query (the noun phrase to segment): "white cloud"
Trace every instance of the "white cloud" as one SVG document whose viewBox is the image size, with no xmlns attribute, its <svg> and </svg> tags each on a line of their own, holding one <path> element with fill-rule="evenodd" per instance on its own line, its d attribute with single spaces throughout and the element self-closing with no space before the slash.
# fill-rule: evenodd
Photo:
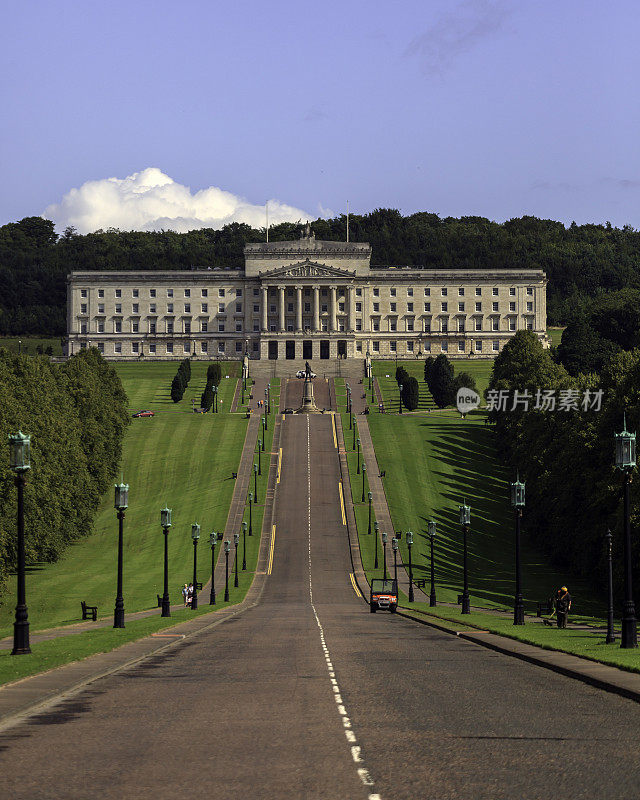
<svg viewBox="0 0 640 800">
<path fill-rule="evenodd" d="M 80 234 L 111 227 L 120 229 L 149 231 L 165 229 L 183 232 L 204 227 L 218 229 L 231 222 L 246 223 L 257 228 L 265 227 L 265 206 L 252 204 L 242 198 L 214 186 L 192 193 L 190 188 L 177 183 L 158 168 L 150 167 L 121 179 L 111 178 L 89 181 L 65 194 L 60 203 L 48 205 L 42 216 L 53 221 L 60 233 L 68 226 L 74 226 Z M 270 224 L 311 220 L 316 217 L 272 198 L 268 203 Z"/>
</svg>

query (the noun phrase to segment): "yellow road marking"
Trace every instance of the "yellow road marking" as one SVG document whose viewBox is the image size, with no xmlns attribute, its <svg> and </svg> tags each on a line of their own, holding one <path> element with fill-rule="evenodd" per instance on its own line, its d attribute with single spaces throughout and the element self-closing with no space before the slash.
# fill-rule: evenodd
<svg viewBox="0 0 640 800">
<path fill-rule="evenodd" d="M 277 477 L 277 484 L 281 483 L 280 482 L 281 473 L 282 455 L 282 448 L 279 448 L 278 458 Z"/>
<path fill-rule="evenodd" d="M 362 597 L 362 595 L 358 587 L 353 573 L 349 573 L 352 586 L 357 597 Z"/>
<path fill-rule="evenodd" d="M 275 543 L 276 527 L 275 523 L 272 527 L 272 535 L 270 547 L 269 560 L 268 565 L 267 574 L 270 575 L 272 571 L 274 552 Z"/>
<path fill-rule="evenodd" d="M 336 422 L 335 415 L 336 414 L 332 413 L 332 425 L 334 444 L 334 445 L 337 450 L 337 437 Z"/>
<path fill-rule="evenodd" d="M 340 505 L 341 508 L 342 524 L 346 526 L 346 518 L 344 500 L 343 489 L 341 480 L 338 484 L 339 489 Z"/>
</svg>

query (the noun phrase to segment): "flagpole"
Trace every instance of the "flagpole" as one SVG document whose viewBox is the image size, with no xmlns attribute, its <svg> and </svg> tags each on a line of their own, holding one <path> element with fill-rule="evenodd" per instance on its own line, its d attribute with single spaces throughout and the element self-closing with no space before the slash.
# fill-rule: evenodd
<svg viewBox="0 0 640 800">
<path fill-rule="evenodd" d="M 266 241 L 268 244 L 269 240 L 269 227 L 268 206 L 268 200 L 265 204 L 266 220 Z"/>
<path fill-rule="evenodd" d="M 347 199 L 347 206 L 346 227 L 346 241 L 348 244 L 349 240 L 349 202 Z"/>
</svg>

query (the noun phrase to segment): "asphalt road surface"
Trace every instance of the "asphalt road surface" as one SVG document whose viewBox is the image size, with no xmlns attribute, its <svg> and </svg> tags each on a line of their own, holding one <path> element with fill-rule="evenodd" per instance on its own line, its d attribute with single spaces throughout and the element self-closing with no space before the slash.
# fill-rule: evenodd
<svg viewBox="0 0 640 800">
<path fill-rule="evenodd" d="M 387 613 L 371 614 L 351 585 L 348 549 L 339 498 L 339 475 L 331 416 L 289 416 L 284 420 L 282 475 L 278 490 L 274 563 L 260 603 L 232 620 L 138 666 L 99 681 L 73 699 L 0 735 L 0 798 L 176 798 L 180 797 L 345 799 L 458 798 L 474 800 L 639 798 L 640 794 L 640 705 Z"/>
</svg>

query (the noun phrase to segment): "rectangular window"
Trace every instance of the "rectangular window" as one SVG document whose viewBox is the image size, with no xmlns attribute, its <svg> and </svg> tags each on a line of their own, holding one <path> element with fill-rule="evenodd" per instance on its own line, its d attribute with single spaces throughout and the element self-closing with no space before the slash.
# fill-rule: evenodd
<svg viewBox="0 0 640 800">
<path fill-rule="evenodd" d="M 459 302 L 458 304 L 458 308 L 459 312 L 464 312 L 465 308 L 465 306 L 464 302 Z"/>
<path fill-rule="evenodd" d="M 271 304 L 269 310 L 271 314 L 276 313 L 276 306 Z M 224 305 L 220 303 L 219 307 L 219 311 L 220 313 L 224 311 Z M 326 310 L 326 309 L 327 308 L 323 309 Z"/>
<path fill-rule="evenodd" d="M 167 306 L 167 312 L 169 313 L 173 313 L 174 308 L 173 303 L 168 303 Z"/>
<path fill-rule="evenodd" d="M 81 304 L 80 310 L 81 314 L 86 314 L 87 312 L 87 304 Z"/>
<path fill-rule="evenodd" d="M 191 303 L 185 303 L 184 306 L 184 312 L 187 313 L 191 313 L 190 310 Z"/>
<path fill-rule="evenodd" d="M 414 306 L 413 302 L 408 302 L 407 305 L 407 311 L 409 312 L 413 312 L 414 310 Z"/>
<path fill-rule="evenodd" d="M 136 314 L 139 313 L 139 304 L 135 303 L 136 304 L 132 304 L 132 313 Z"/>
<path fill-rule="evenodd" d="M 392 297 L 396 297 L 396 288 L 390 288 L 390 296 Z"/>
<path fill-rule="evenodd" d="M 515 296 L 516 295 L 516 291 L 515 287 L 510 287 L 509 291 L 509 295 L 511 296 Z"/>
<path fill-rule="evenodd" d="M 458 332 L 464 332 L 465 330 L 465 320 L 463 319 L 458 319 Z"/>
<path fill-rule="evenodd" d="M 167 321 L 166 326 L 167 333 L 171 333 L 171 335 L 174 331 L 174 322 L 172 321 Z"/>
<path fill-rule="evenodd" d="M 378 288 L 374 288 L 373 291 L 373 296 L 375 297 L 379 297 L 379 290 Z"/>
<path fill-rule="evenodd" d="M 225 304 L 223 303 L 219 303 L 218 306 L 218 313 L 224 313 L 225 311 Z M 272 312 L 275 312 L 275 306 L 272 307 Z"/>
<path fill-rule="evenodd" d="M 242 322 L 236 322 L 235 325 L 235 331 L 238 332 L 242 332 L 243 328 L 243 326 Z"/>
<path fill-rule="evenodd" d="M 208 289 L 201 289 L 201 297 L 205 298 L 208 297 Z"/>
<path fill-rule="evenodd" d="M 220 332 L 224 332 L 225 330 L 225 323 L 223 322 L 219 322 L 218 325 L 218 331 Z"/>
<path fill-rule="evenodd" d="M 328 305 L 326 304 L 321 304 L 321 310 L 324 314 L 325 313 L 328 311 Z"/>
<path fill-rule="evenodd" d="M 482 318 L 476 318 L 475 321 L 475 330 L 478 331 L 482 331 Z"/>
<path fill-rule="evenodd" d="M 139 343 L 137 342 L 133 342 L 132 345 L 132 350 L 133 354 L 138 354 L 139 352 Z"/>
<path fill-rule="evenodd" d="M 379 320 L 376 320 L 372 321 L 372 329 L 375 333 L 380 331 L 380 324 Z"/>
<path fill-rule="evenodd" d="M 139 296 L 139 289 L 133 289 L 132 291 L 132 295 L 134 298 L 138 298 Z"/>
<path fill-rule="evenodd" d="M 397 324 L 396 320 L 390 320 L 389 326 L 389 330 L 392 332 L 398 331 L 397 330 Z"/>
<path fill-rule="evenodd" d="M 237 302 L 235 305 L 236 313 L 242 312 L 242 304 L 241 302 Z"/>
<path fill-rule="evenodd" d="M 97 324 L 97 332 L 100 333 L 104 333 L 105 329 L 104 321 L 98 321 Z"/>
<path fill-rule="evenodd" d="M 480 287 L 476 287 L 475 290 L 475 295 L 477 296 L 481 296 L 482 292 Z"/>
<path fill-rule="evenodd" d="M 526 321 L 526 329 L 529 330 L 534 330 L 534 322 L 533 318 L 527 318 Z"/>
<path fill-rule="evenodd" d="M 173 290 L 174 289 L 167 289 L 167 297 L 169 298 L 173 298 L 174 295 Z"/>
<path fill-rule="evenodd" d="M 218 345 L 218 352 L 222 354 L 226 353 L 225 352 L 225 343 L 223 342 L 219 342 Z"/>
<path fill-rule="evenodd" d="M 492 320 L 492 330 L 495 331 L 499 331 L 499 317 L 493 317 Z"/>
<path fill-rule="evenodd" d="M 492 349 L 494 352 L 498 352 L 499 350 L 499 341 L 495 340 L 492 343 Z"/>
<path fill-rule="evenodd" d="M 459 341 L 458 344 L 458 352 L 463 353 L 465 352 L 465 345 L 464 341 Z"/>
<path fill-rule="evenodd" d="M 494 287 L 492 290 L 493 297 L 494 296 L 498 296 L 499 292 L 498 288 Z"/>
<path fill-rule="evenodd" d="M 397 309 L 396 308 L 397 304 L 395 302 L 391 302 L 393 303 L 390 303 L 390 312 L 395 313 Z"/>
<path fill-rule="evenodd" d="M 407 296 L 409 297 L 413 297 L 413 288 L 407 288 Z"/>
<path fill-rule="evenodd" d="M 151 355 L 155 355 L 156 353 L 156 345 L 157 344 L 153 343 L 149 345 L 149 352 Z"/>
<path fill-rule="evenodd" d="M 156 298 L 156 289 L 150 289 L 150 297 L 152 298 Z"/>
<path fill-rule="evenodd" d="M 121 333 L 122 331 L 122 323 L 120 320 L 116 320 L 114 324 L 114 332 L 117 333 Z"/>
<path fill-rule="evenodd" d="M 395 353 L 397 349 L 397 345 L 396 341 L 390 341 L 389 346 L 390 344 L 390 351 L 393 353 Z"/>
<path fill-rule="evenodd" d="M 292 303 L 288 303 L 287 306 L 287 310 L 289 313 L 293 313 L 294 311 L 294 304 Z"/>
<path fill-rule="evenodd" d="M 117 298 L 121 298 L 121 289 L 116 289 L 115 292 L 115 297 Z"/>
<path fill-rule="evenodd" d="M 259 313 L 260 309 L 260 308 L 259 304 L 254 304 L 253 307 L 253 312 L 255 313 Z"/>
<path fill-rule="evenodd" d="M 208 332 L 208 321 L 201 321 L 201 332 Z"/>
<path fill-rule="evenodd" d="M 122 313 L 122 305 L 120 304 L 115 304 L 115 313 L 119 314 Z"/>
<path fill-rule="evenodd" d="M 225 295 L 225 290 L 223 289 L 219 289 L 218 292 L 218 296 L 220 297 L 224 297 Z"/>
<path fill-rule="evenodd" d="M 150 304 L 149 308 L 149 312 L 153 314 L 157 313 L 156 312 L 156 304 L 154 303 L 155 304 Z"/>
<path fill-rule="evenodd" d="M 423 343 L 423 347 L 425 352 L 431 352 L 431 342 L 428 341 Z"/>
<path fill-rule="evenodd" d="M 184 289 L 184 297 L 186 298 L 190 298 L 191 294 L 190 289 Z"/>
<path fill-rule="evenodd" d="M 308 313 L 311 312 L 311 303 L 307 302 L 305 302 L 304 305 L 304 311 Z"/>
<path fill-rule="evenodd" d="M 206 342 L 201 342 L 201 353 L 206 354 L 208 349 L 208 343 Z"/>
<path fill-rule="evenodd" d="M 525 309 L 529 312 L 533 311 L 533 302 L 527 302 L 527 309 Z"/>
<path fill-rule="evenodd" d="M 104 344 L 105 343 L 101 342 L 99 343 L 98 344 L 98 349 L 101 354 L 104 354 Z"/>
<path fill-rule="evenodd" d="M 482 310 L 482 303 L 480 302 L 476 302 L 475 305 L 475 311 L 477 312 L 481 312 Z"/>
<path fill-rule="evenodd" d="M 155 334 L 156 332 L 156 322 L 154 321 L 149 323 L 149 333 L 151 334 Z"/>
<path fill-rule="evenodd" d="M 448 310 L 448 303 L 446 302 L 442 302 L 441 305 L 441 311 L 443 312 L 447 312 Z"/>
<path fill-rule="evenodd" d="M 406 347 L 408 352 L 413 352 L 414 350 L 414 342 L 412 341 L 407 341 L 406 343 Z"/>
<path fill-rule="evenodd" d="M 475 345 L 475 349 L 477 352 L 481 352 L 482 350 L 482 341 L 480 340 L 476 340 Z"/>
<path fill-rule="evenodd" d="M 201 306 L 201 312 L 203 313 L 207 313 L 208 311 L 208 303 L 202 303 Z"/>
<path fill-rule="evenodd" d="M 242 289 L 236 289 L 235 292 L 236 297 L 242 297 Z"/>
<path fill-rule="evenodd" d="M 356 322 L 356 331 L 362 331 L 362 321 L 361 319 L 357 319 Z"/>
<path fill-rule="evenodd" d="M 340 312 L 344 312 L 345 308 L 345 303 L 343 302 L 339 302 L 338 305 L 338 309 Z"/>
<path fill-rule="evenodd" d="M 86 289 L 82 289 L 81 292 L 81 298 L 87 298 L 88 294 L 87 290 Z"/>
<path fill-rule="evenodd" d="M 184 333 L 190 334 L 191 332 L 191 322 L 189 321 L 184 321 Z"/>
<path fill-rule="evenodd" d="M 173 354 L 174 350 L 174 346 L 172 342 L 168 342 L 166 346 L 166 350 L 167 354 Z"/>
<path fill-rule="evenodd" d="M 430 302 L 425 302 L 424 305 L 424 311 L 426 312 L 430 312 L 431 310 Z"/>
<path fill-rule="evenodd" d="M 357 297 L 361 297 L 362 295 L 362 288 L 356 288 L 355 293 Z"/>
<path fill-rule="evenodd" d="M 512 331 L 516 331 L 516 319 L 517 318 L 513 317 L 509 319 L 509 330 Z"/>
<path fill-rule="evenodd" d="M 258 288 L 254 288 L 253 291 L 253 295 L 257 297 L 258 295 L 259 297 L 259 290 Z"/>
<path fill-rule="evenodd" d="M 510 302 L 509 304 L 509 308 L 510 312 L 515 312 L 516 310 L 516 303 L 514 302 Z"/>
<path fill-rule="evenodd" d="M 371 344 L 373 344 L 373 352 L 379 352 L 379 342 L 377 341 L 375 341 Z"/>
<path fill-rule="evenodd" d="M 430 296 L 430 288 L 424 288 L 424 296 L 426 297 Z"/>
<path fill-rule="evenodd" d="M 414 320 L 412 319 L 408 319 L 406 324 L 407 326 L 407 331 L 413 332 L 414 330 Z"/>
<path fill-rule="evenodd" d="M 356 312 L 360 313 L 362 310 L 362 303 L 360 302 L 356 302 L 355 307 Z"/>
<path fill-rule="evenodd" d="M 259 332 L 260 328 L 260 327 L 259 323 L 254 321 L 253 324 L 253 332 Z"/>
<path fill-rule="evenodd" d="M 87 332 L 87 324 L 86 322 L 82 322 L 81 324 L 80 331 L 82 334 L 86 334 Z"/>
<path fill-rule="evenodd" d="M 379 313 L 379 304 L 378 302 L 374 302 L 373 305 L 373 311 L 377 313 L 378 311 Z"/>
<path fill-rule="evenodd" d="M 104 289 L 98 289 L 98 297 L 100 298 L 104 298 Z"/>
<path fill-rule="evenodd" d="M 138 333 L 139 331 L 139 322 L 137 321 L 133 321 L 132 324 L 132 332 L 134 333 Z"/>
<path fill-rule="evenodd" d="M 460 296 L 464 296 L 465 292 L 464 293 L 464 288 L 459 288 L 458 291 L 458 295 Z"/>
<path fill-rule="evenodd" d="M 441 348 L 442 352 L 448 352 L 448 341 L 446 340 L 442 340 L 441 343 Z"/>
<path fill-rule="evenodd" d="M 447 296 L 448 292 L 448 289 L 444 287 L 441 290 L 442 297 L 443 296 Z"/>
<path fill-rule="evenodd" d="M 424 331 L 427 332 L 431 332 L 431 321 L 430 319 L 424 321 Z"/>
<path fill-rule="evenodd" d="M 492 311 L 494 312 L 498 312 L 499 308 L 499 306 L 498 302 L 493 302 L 492 305 Z"/>
<path fill-rule="evenodd" d="M 444 332 L 448 332 L 448 318 L 446 318 L 441 320 L 441 331 Z"/>
<path fill-rule="evenodd" d="M 527 296 L 533 296 L 534 291 L 532 287 L 527 287 L 527 288 L 526 292 Z"/>
<path fill-rule="evenodd" d="M 183 346 L 183 351 L 186 355 L 190 354 L 190 344 L 188 343 L 184 343 Z"/>
<path fill-rule="evenodd" d="M 235 345 L 235 349 L 236 353 L 241 353 L 242 351 L 242 342 L 240 341 L 236 341 Z"/>
<path fill-rule="evenodd" d="M 122 345 L 120 342 L 116 342 L 114 345 L 114 352 L 117 354 L 121 354 L 122 350 Z"/>
</svg>

